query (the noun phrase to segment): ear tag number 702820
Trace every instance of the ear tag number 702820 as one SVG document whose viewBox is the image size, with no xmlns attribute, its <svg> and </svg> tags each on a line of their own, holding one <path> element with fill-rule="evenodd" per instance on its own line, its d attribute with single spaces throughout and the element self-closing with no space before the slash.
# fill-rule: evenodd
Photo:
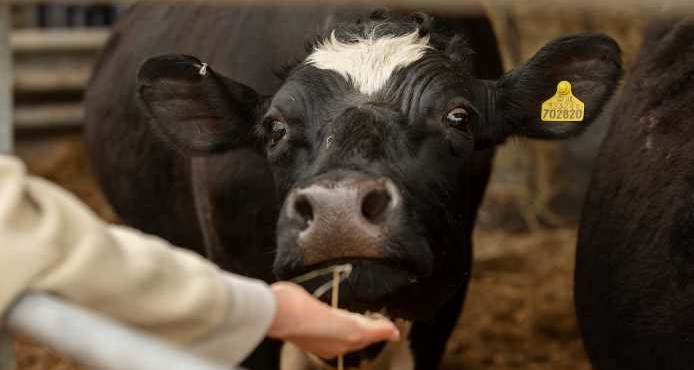
<svg viewBox="0 0 694 370">
<path fill-rule="evenodd" d="M 562 81 L 557 84 L 556 93 L 542 104 L 541 112 L 540 112 L 542 121 L 551 122 L 576 122 L 583 121 L 584 115 L 584 103 L 572 94 L 570 81 Z"/>
</svg>

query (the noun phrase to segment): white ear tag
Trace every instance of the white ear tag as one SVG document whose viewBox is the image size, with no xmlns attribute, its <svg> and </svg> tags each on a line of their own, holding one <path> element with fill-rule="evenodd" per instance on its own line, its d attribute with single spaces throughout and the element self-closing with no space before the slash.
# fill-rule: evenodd
<svg viewBox="0 0 694 370">
<path fill-rule="evenodd" d="M 199 75 L 204 76 L 207 74 L 207 70 L 208 64 L 203 62 L 199 70 Z"/>
</svg>

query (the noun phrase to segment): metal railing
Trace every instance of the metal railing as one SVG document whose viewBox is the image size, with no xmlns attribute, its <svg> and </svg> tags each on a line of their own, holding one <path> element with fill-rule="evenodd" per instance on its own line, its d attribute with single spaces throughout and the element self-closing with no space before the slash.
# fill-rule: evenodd
<svg viewBox="0 0 694 370">
<path fill-rule="evenodd" d="M 7 334 L 0 331 L 0 370 L 13 370 L 16 368 L 16 364 L 12 347 L 11 337 Z"/>
<path fill-rule="evenodd" d="M 658 11 L 663 10 L 671 15 L 694 14 L 694 3 L 690 0 L 626 0 L 612 1 L 590 0 L 482 0 L 495 7 L 508 7 L 526 4 L 535 7 L 542 7 L 558 12 L 575 12 L 599 9 L 604 12 L 616 14 L 623 14 L 625 9 L 637 7 L 649 10 Z M 467 12 L 478 8 L 473 1 L 468 2 L 457 0 L 379 0 L 378 5 L 406 8 L 412 8 L 436 10 L 440 11 Z M 11 3 L 25 5 L 49 3 L 80 5 L 109 4 L 118 4 L 129 5 L 139 0 L 9 0 Z M 319 0 L 195 0 L 196 3 L 205 3 L 225 5 L 240 4 L 292 4 L 298 6 L 316 4 Z M 359 5 L 374 6 L 374 0 L 331 0 L 332 3 L 348 5 Z M 170 3 L 190 3 L 190 0 L 148 0 L 153 2 Z"/>
<path fill-rule="evenodd" d="M 0 3 L 0 153 L 8 153 L 12 151 L 12 138 L 13 134 L 12 127 L 13 91 L 12 89 L 13 79 L 12 54 L 10 53 L 9 38 L 11 23 L 10 24 L 9 7 L 7 4 Z"/>
<path fill-rule="evenodd" d="M 13 332 L 25 335 L 68 355 L 83 364 L 106 370 L 234 370 L 234 368 L 209 362 L 160 341 L 137 330 L 130 328 L 47 294 L 39 293 L 31 293 L 22 297 L 11 309 L 6 318 L 7 327 Z M 9 340 L 0 336 L 0 370 L 11 370 L 14 365 L 8 344 Z"/>
<path fill-rule="evenodd" d="M 28 28 L 11 31 L 10 46 L 14 60 L 14 72 L 13 91 L 21 97 L 15 102 L 14 117 L 15 126 L 19 129 L 77 127 L 82 123 L 84 115 L 82 96 L 97 55 L 105 43 L 109 35 L 109 29 L 101 27 L 68 29 L 46 29 Z"/>
<path fill-rule="evenodd" d="M 106 24 L 95 28 L 86 13 L 91 9 L 94 17 L 97 11 L 108 11 L 110 17 L 104 17 L 103 22 L 112 21 L 122 6 L 101 4 L 96 10 L 94 5 L 66 5 L 56 1 L 48 1 L 41 4 L 13 5 L 11 9 L 15 24 L 9 33 L 9 50 L 13 59 L 14 78 L 11 84 L 15 98 L 13 110 L 14 127 L 18 130 L 33 129 L 78 127 L 83 123 L 84 113 L 82 99 L 91 70 L 98 54 L 109 36 L 109 29 Z"/>
</svg>

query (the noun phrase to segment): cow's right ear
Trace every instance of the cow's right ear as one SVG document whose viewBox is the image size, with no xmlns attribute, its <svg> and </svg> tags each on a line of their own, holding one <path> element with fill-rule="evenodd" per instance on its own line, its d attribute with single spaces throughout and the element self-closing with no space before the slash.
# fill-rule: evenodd
<svg viewBox="0 0 694 370">
<path fill-rule="evenodd" d="M 149 59 L 140 67 L 137 77 L 137 100 L 139 105 L 146 113 L 154 130 L 169 144 L 187 154 L 208 154 L 222 151 L 253 143 L 252 130 L 259 101 L 259 95 L 249 87 L 226 78 L 216 73 L 208 66 L 192 56 L 180 55 L 166 55 Z"/>
</svg>

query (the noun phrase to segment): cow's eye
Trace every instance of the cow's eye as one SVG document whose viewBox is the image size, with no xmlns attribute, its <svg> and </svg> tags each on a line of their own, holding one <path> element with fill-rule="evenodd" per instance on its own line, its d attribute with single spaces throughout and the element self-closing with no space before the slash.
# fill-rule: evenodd
<svg viewBox="0 0 694 370">
<path fill-rule="evenodd" d="M 470 115 L 466 109 L 459 107 L 453 109 L 447 113 L 446 118 L 446 123 L 450 126 L 456 128 L 464 128 L 470 119 Z"/>
<path fill-rule="evenodd" d="M 275 145 L 286 136 L 287 130 L 287 123 L 277 120 L 272 121 L 270 126 L 271 132 L 271 141 L 272 139 L 271 145 Z"/>
</svg>

